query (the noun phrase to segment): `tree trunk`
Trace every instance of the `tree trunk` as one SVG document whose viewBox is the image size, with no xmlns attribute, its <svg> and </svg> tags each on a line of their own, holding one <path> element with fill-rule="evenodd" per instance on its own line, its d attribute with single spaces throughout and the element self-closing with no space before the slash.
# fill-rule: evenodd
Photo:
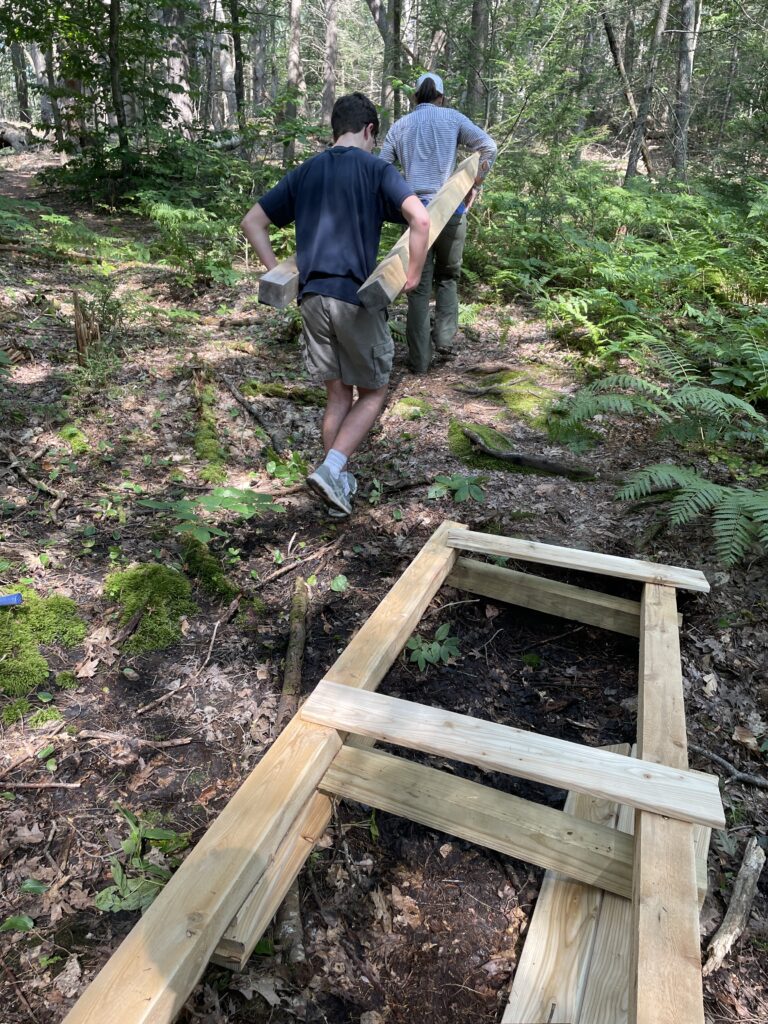
<svg viewBox="0 0 768 1024">
<path fill-rule="evenodd" d="M 188 135 L 195 118 L 190 95 L 190 71 L 189 56 L 185 39 L 183 11 L 173 5 L 160 10 L 163 23 L 170 31 L 167 37 L 166 77 L 169 85 L 179 87 L 182 91 L 173 90 L 169 94 L 172 105 L 183 128 L 184 133 Z"/>
<path fill-rule="evenodd" d="M 582 103 L 582 97 L 592 77 L 591 64 L 592 53 L 594 42 L 594 24 L 590 18 L 583 37 L 580 62 L 577 82 L 574 91 L 574 97 L 578 107 L 578 119 L 575 131 L 575 137 L 582 135 L 586 126 L 586 117 Z M 581 146 L 573 151 L 572 162 L 575 167 L 581 163 Z"/>
<path fill-rule="evenodd" d="M 120 70 L 120 0 L 110 0 L 109 11 L 109 30 L 108 53 L 112 107 L 116 123 L 119 149 L 122 161 L 126 159 L 128 148 L 128 139 L 125 108 L 123 98 Z"/>
<path fill-rule="evenodd" d="M 244 122 L 245 106 L 243 55 L 240 19 L 240 9 L 239 0 L 228 0 L 233 47 L 234 67 L 234 84 L 235 100 L 238 122 L 241 128 Z"/>
<path fill-rule="evenodd" d="M 654 32 L 649 51 L 645 80 L 630 143 L 628 162 L 624 182 L 625 187 L 638 172 L 638 164 L 643 145 L 645 141 L 647 124 L 653 96 L 662 40 L 666 26 L 671 0 L 660 0 Z"/>
<path fill-rule="evenodd" d="M 267 100 L 268 92 L 266 71 L 267 31 L 267 24 L 263 19 L 259 18 L 256 29 L 250 37 L 252 105 L 256 108 L 262 106 Z"/>
<path fill-rule="evenodd" d="M 676 176 L 683 181 L 687 181 L 688 145 L 688 130 L 691 113 L 691 90 L 694 58 L 701 18 L 701 7 L 697 19 L 696 0 L 681 0 L 680 9 L 681 30 L 679 36 L 676 87 L 676 100 L 674 114 L 673 157 Z"/>
<path fill-rule="evenodd" d="M 714 148 L 714 153 L 717 154 L 721 150 L 726 127 L 730 112 L 733 94 L 734 84 L 736 77 L 739 64 L 740 53 L 739 52 L 740 41 L 738 37 L 734 40 L 729 64 L 726 93 L 721 114 L 717 138 Z"/>
<path fill-rule="evenodd" d="M 56 143 L 58 148 L 63 149 L 65 145 L 65 140 L 61 112 L 57 98 L 53 92 L 56 82 L 53 54 L 52 43 L 44 50 L 44 56 L 45 72 L 48 84 L 48 92 L 53 120 Z"/>
<path fill-rule="evenodd" d="M 237 118 L 238 108 L 236 88 L 236 78 L 235 63 L 232 52 L 234 48 L 230 34 L 223 30 L 224 14 L 222 0 L 214 0 L 214 46 L 217 52 L 218 78 L 221 87 L 217 92 L 220 115 L 220 125 L 227 125 Z"/>
<path fill-rule="evenodd" d="M 301 61 L 301 18 L 302 0 L 289 0 L 289 38 L 287 76 L 287 84 L 289 95 L 289 99 L 285 106 L 285 117 L 287 121 L 295 121 L 298 115 L 300 97 L 304 86 L 303 71 Z M 284 145 L 283 161 L 285 166 L 295 158 L 295 138 L 292 134 Z"/>
<path fill-rule="evenodd" d="M 31 123 L 31 116 L 25 58 L 22 45 L 17 42 L 12 42 L 10 48 L 13 73 L 19 110 L 19 121 Z"/>
<path fill-rule="evenodd" d="M 603 12 L 602 18 L 615 66 L 620 79 L 627 103 L 634 122 L 637 120 L 638 110 L 630 82 L 618 44 L 613 26 L 605 12 Z M 643 138 L 641 152 L 650 178 L 653 174 L 650 156 L 647 145 Z"/>
<path fill-rule="evenodd" d="M 331 115 L 336 96 L 336 82 L 338 59 L 337 6 L 337 0 L 325 0 L 326 35 L 321 112 L 321 120 L 324 125 L 331 125 Z"/>
<path fill-rule="evenodd" d="M 393 65 L 393 72 L 396 83 L 400 81 L 402 76 L 401 67 L 401 30 L 402 0 L 388 0 L 388 11 L 392 37 Z M 399 85 L 393 84 L 393 116 L 396 121 L 402 114 L 402 91 Z"/>
<path fill-rule="evenodd" d="M 53 119 L 50 98 L 46 90 L 47 80 L 44 55 L 37 43 L 30 43 L 25 46 L 33 70 L 34 80 L 40 99 L 40 117 L 43 124 L 48 127 L 53 124 Z"/>
<path fill-rule="evenodd" d="M 466 96 L 466 113 L 471 119 L 480 120 L 485 106 L 486 88 L 484 78 L 488 31 L 488 9 L 487 0 L 473 0 L 471 15 L 470 38 L 470 48 L 468 64 L 468 76 Z"/>
</svg>

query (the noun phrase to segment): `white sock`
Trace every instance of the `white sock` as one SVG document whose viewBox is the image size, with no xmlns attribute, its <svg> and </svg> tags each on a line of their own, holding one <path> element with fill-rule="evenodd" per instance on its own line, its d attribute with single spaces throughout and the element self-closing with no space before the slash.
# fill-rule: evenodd
<svg viewBox="0 0 768 1024">
<path fill-rule="evenodd" d="M 348 461 L 347 456 L 335 449 L 331 449 L 327 454 L 323 463 L 329 470 L 334 479 L 338 479 Z"/>
</svg>

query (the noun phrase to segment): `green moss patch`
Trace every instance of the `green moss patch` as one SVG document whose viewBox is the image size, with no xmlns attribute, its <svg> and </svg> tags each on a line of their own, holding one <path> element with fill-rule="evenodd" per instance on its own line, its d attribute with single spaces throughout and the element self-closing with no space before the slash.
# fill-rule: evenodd
<svg viewBox="0 0 768 1024">
<path fill-rule="evenodd" d="M 48 723 L 54 721 L 59 721 L 62 717 L 61 712 L 55 707 L 50 706 L 41 709 L 32 714 L 27 723 L 30 728 L 39 728 Z"/>
<path fill-rule="evenodd" d="M 46 680 L 49 673 L 48 663 L 40 652 L 40 645 L 58 643 L 66 647 L 73 647 L 83 639 L 86 633 L 86 624 L 78 617 L 75 603 L 71 599 L 56 595 L 41 599 L 30 587 L 13 587 L 4 589 L 3 593 L 22 591 L 23 605 L 0 609 L 0 692 L 13 697 L 24 697 Z"/>
<path fill-rule="evenodd" d="M 326 393 L 324 389 L 298 385 L 289 388 L 283 384 L 272 382 L 265 382 L 255 379 L 251 379 L 241 386 L 241 391 L 245 396 L 255 396 L 280 398 L 301 406 L 314 406 L 321 407 L 325 405 Z"/>
<path fill-rule="evenodd" d="M 151 563 L 108 575 L 105 583 L 104 592 L 107 597 L 117 601 L 121 608 L 120 625 L 125 625 L 139 612 L 143 612 L 139 626 L 123 647 L 127 653 L 141 653 L 165 649 L 181 639 L 181 616 L 197 611 L 196 605 L 190 600 L 191 584 L 180 572 L 166 566 Z"/>
<path fill-rule="evenodd" d="M 478 434 L 487 445 L 501 450 L 510 448 L 509 439 L 491 427 L 471 422 L 451 420 L 448 431 L 448 445 L 450 452 L 468 466 L 475 469 L 502 470 L 509 472 L 533 472 L 526 468 L 517 466 L 479 451 L 463 433 L 465 427 Z"/>
<path fill-rule="evenodd" d="M 91 449 L 86 435 L 77 427 L 73 424 L 67 424 L 59 430 L 58 435 L 62 440 L 66 442 L 73 454 L 77 456 L 86 453 Z"/>
<path fill-rule="evenodd" d="M 14 699 L 3 708 L 0 719 L 6 725 L 12 725 L 21 720 L 32 709 L 29 700 L 24 697 Z"/>
<path fill-rule="evenodd" d="M 392 414 L 397 416 L 405 420 L 417 420 L 423 418 L 432 410 L 432 406 L 425 400 L 417 397 L 405 396 L 396 403 L 392 408 Z"/>
<path fill-rule="evenodd" d="M 185 545 L 183 554 L 185 571 L 199 582 L 201 589 L 210 596 L 232 600 L 240 590 L 227 578 L 219 561 L 210 551 L 207 545 L 190 538 Z"/>
<path fill-rule="evenodd" d="M 197 456 L 205 464 L 200 473 L 200 479 L 209 483 L 223 483 L 227 476 L 226 464 L 227 460 L 227 452 L 220 442 L 214 411 L 216 392 L 213 385 L 208 384 L 200 391 L 200 407 L 198 424 L 194 441 L 194 449 Z"/>
<path fill-rule="evenodd" d="M 526 371 L 500 371 L 500 372 L 482 377 L 482 386 L 497 389 L 495 393 L 490 393 L 484 396 L 489 401 L 495 401 L 504 405 L 508 412 L 532 426 L 543 428 L 546 422 L 546 415 L 553 402 L 561 398 L 561 394 L 555 391 L 533 373 Z"/>
</svg>

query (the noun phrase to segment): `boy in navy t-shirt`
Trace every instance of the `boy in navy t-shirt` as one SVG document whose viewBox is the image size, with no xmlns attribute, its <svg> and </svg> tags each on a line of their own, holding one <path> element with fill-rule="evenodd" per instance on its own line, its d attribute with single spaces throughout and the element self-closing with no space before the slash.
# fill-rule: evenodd
<svg viewBox="0 0 768 1024">
<path fill-rule="evenodd" d="M 418 286 L 427 251 L 429 220 L 423 205 L 393 166 L 372 155 L 379 126 L 378 115 L 371 101 L 359 92 L 339 98 L 332 111 L 334 146 L 291 171 L 250 210 L 240 225 L 265 266 L 270 270 L 278 263 L 269 240 L 269 225 L 281 227 L 295 220 L 300 307 L 302 312 L 304 356 L 310 376 L 326 385 L 327 401 L 321 429 L 326 458 L 306 480 L 336 515 L 349 515 L 357 482 L 345 469 L 348 459 L 365 438 L 385 403 L 394 350 L 384 310 L 371 312 L 361 304 L 356 291 L 375 268 L 382 222 L 405 220 L 410 228 L 409 263 L 405 292 Z"/>
</svg>

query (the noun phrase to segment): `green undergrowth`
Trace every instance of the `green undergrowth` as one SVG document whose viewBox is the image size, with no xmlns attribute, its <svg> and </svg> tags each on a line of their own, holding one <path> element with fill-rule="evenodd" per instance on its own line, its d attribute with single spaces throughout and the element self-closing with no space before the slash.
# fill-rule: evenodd
<svg viewBox="0 0 768 1024">
<path fill-rule="evenodd" d="M 275 382 L 266 382 L 255 379 L 251 379 L 243 384 L 241 388 L 242 393 L 247 396 L 254 396 L 278 398 L 290 401 L 296 405 L 303 406 L 322 407 L 325 403 L 326 396 L 324 389 L 300 385 L 295 385 L 291 387 Z"/>
<path fill-rule="evenodd" d="M 208 483 L 223 483 L 227 476 L 227 452 L 221 443 L 215 416 L 216 391 L 213 385 L 206 384 L 201 389 L 199 395 L 199 418 L 194 440 L 194 449 L 197 456 L 204 464 L 199 474 L 201 480 Z"/>
<path fill-rule="evenodd" d="M 117 602 L 120 608 L 119 625 L 126 625 L 138 611 L 143 613 L 138 627 L 125 643 L 124 650 L 128 653 L 143 653 L 162 650 L 181 640 L 181 617 L 196 612 L 197 608 L 191 599 L 191 584 L 181 573 L 170 567 L 150 562 L 108 575 L 105 581 L 104 592 L 106 597 Z"/>
<path fill-rule="evenodd" d="M 183 549 L 184 567 L 186 572 L 197 580 L 202 590 L 210 596 L 231 600 L 238 594 L 239 590 L 227 577 L 218 558 L 210 551 L 209 547 L 193 538 L 189 538 Z"/>
<path fill-rule="evenodd" d="M 524 371 L 502 371 L 482 378 L 484 387 L 494 387 L 496 391 L 483 396 L 488 401 L 501 403 L 508 412 L 532 426 L 543 427 L 546 421 L 546 412 L 560 394 L 538 381 L 535 375 Z"/>
<path fill-rule="evenodd" d="M 478 434 L 487 445 L 502 450 L 510 448 L 509 439 L 493 428 L 482 424 L 452 420 L 449 425 L 448 434 L 448 446 L 451 454 L 472 469 L 501 470 L 516 473 L 533 473 L 532 469 L 515 465 L 511 463 L 480 452 L 464 434 L 462 429 L 467 428 Z"/>
<path fill-rule="evenodd" d="M 419 397 L 405 396 L 398 401 L 392 408 L 392 414 L 404 420 L 412 421 L 424 418 L 428 413 L 432 411 L 432 406 L 425 400 Z"/>
<path fill-rule="evenodd" d="M 47 679 L 49 672 L 48 662 L 41 652 L 41 645 L 59 644 L 68 648 L 76 646 L 86 635 L 86 625 L 78 615 L 74 600 L 58 595 L 40 597 L 28 586 L 5 588 L 3 593 L 22 592 L 23 605 L 0 609 L 0 691 L 10 697 L 26 697 Z"/>
</svg>

